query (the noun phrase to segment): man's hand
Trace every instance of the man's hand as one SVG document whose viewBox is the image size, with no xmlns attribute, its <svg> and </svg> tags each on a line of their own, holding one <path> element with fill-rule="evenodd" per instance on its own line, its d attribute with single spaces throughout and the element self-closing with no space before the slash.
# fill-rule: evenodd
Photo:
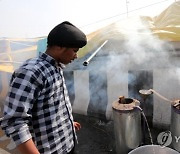
<svg viewBox="0 0 180 154">
<path fill-rule="evenodd" d="M 76 130 L 80 130 L 81 126 L 81 124 L 77 122 L 73 122 L 73 124 Z"/>
</svg>

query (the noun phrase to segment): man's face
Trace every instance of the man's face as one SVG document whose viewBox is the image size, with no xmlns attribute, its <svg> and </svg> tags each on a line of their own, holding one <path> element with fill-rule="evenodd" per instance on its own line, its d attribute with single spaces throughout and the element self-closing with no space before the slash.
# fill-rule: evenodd
<svg viewBox="0 0 180 154">
<path fill-rule="evenodd" d="M 66 64 L 70 63 L 77 58 L 77 53 L 79 49 L 80 48 L 68 48 L 64 47 L 60 49 L 62 50 L 62 52 L 57 58 L 58 61 L 64 64 Z"/>
</svg>

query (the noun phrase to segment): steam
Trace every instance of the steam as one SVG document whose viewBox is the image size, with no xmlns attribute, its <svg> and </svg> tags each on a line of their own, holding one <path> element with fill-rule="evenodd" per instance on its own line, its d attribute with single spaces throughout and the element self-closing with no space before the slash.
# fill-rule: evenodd
<svg viewBox="0 0 180 154">
<path fill-rule="evenodd" d="M 179 80 L 176 84 L 180 84 L 180 69 L 178 68 L 179 64 L 179 63 L 176 59 L 176 64 L 175 62 L 175 58 L 172 53 L 176 52 L 172 45 L 168 42 L 163 40 L 160 40 L 157 36 L 153 35 L 152 34 L 152 33 L 146 25 L 141 20 L 137 19 L 135 20 L 131 20 L 127 21 L 127 24 L 121 25 L 119 27 L 119 32 L 121 31 L 124 36 L 125 36 L 123 42 L 122 40 L 118 41 L 123 43 L 117 43 L 116 47 L 115 45 L 112 52 L 111 48 L 108 48 L 104 50 L 109 50 L 109 59 L 107 69 L 107 73 L 109 69 L 110 70 L 114 70 L 114 72 L 113 76 L 115 75 L 117 79 L 121 77 L 123 73 L 127 73 L 129 69 L 130 70 L 147 70 L 151 70 L 149 71 L 165 69 L 169 70 L 165 77 L 159 76 L 159 78 L 165 78 L 167 84 L 168 83 L 172 83 L 172 80 L 175 81 Z M 132 73 L 129 76 L 129 84 L 135 82 L 135 76 L 134 78 Z M 119 66 L 121 69 L 120 73 L 116 71 Z M 162 83 L 158 83 L 157 87 L 161 87 Z M 118 84 L 118 81 L 123 82 L 120 80 L 115 80 L 116 84 Z M 110 53 L 114 53 L 113 55 Z M 166 86 L 169 87 L 169 85 Z M 118 46 L 120 45 L 121 47 Z"/>
<path fill-rule="evenodd" d="M 88 66 L 83 66 L 84 69 L 89 71 L 90 75 L 90 82 L 90 104 L 88 110 L 93 113 L 93 111 L 102 113 L 106 110 L 111 110 L 111 104 L 108 104 L 118 99 L 119 95 L 123 95 L 126 97 L 128 96 L 127 85 L 136 81 L 137 77 L 132 74 L 127 75 L 129 70 L 139 71 L 144 70 L 150 71 L 162 69 L 172 70 L 164 76 L 165 80 L 169 82 L 172 80 L 178 81 L 178 84 L 180 84 L 180 69 L 178 68 L 179 64 L 178 60 L 176 60 L 172 53 L 175 53 L 175 49 L 173 47 L 169 42 L 161 40 L 150 31 L 146 24 L 142 22 L 139 18 L 133 20 L 131 19 L 121 23 L 123 24 L 118 23 L 106 29 L 100 34 L 104 40 L 109 40 L 100 50 L 97 54 L 90 62 Z M 79 62 L 81 69 L 83 63 Z M 162 83 L 158 83 L 160 88 Z M 153 82 L 148 80 L 145 82 Z M 162 78 L 162 75 L 157 78 Z M 146 87 L 149 88 L 154 88 L 152 87 Z M 165 86 L 168 87 L 168 85 Z"/>
<path fill-rule="evenodd" d="M 148 28 L 140 20 L 136 19 L 136 20 L 129 21 L 122 27 L 120 26 L 119 28 L 125 28 L 121 31 L 124 32 L 125 37 L 125 41 L 122 45 L 122 51 L 114 51 L 114 53 L 117 53 L 122 55 L 118 61 L 116 56 L 117 55 L 113 56 L 110 55 L 110 59 L 109 63 L 112 65 L 108 68 L 111 69 L 116 65 L 122 66 L 122 68 L 131 69 L 138 69 L 136 68 L 143 69 L 147 69 L 160 68 L 171 67 L 172 65 L 169 60 L 169 50 L 173 51 L 174 50 L 172 46 L 166 42 L 161 40 L 154 36 Z"/>
</svg>

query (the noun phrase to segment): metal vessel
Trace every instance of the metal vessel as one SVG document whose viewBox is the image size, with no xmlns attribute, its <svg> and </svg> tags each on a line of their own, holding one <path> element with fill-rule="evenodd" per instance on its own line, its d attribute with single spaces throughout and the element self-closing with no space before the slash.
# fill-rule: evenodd
<svg viewBox="0 0 180 154">
<path fill-rule="evenodd" d="M 171 123 L 170 128 L 172 135 L 173 138 L 172 143 L 172 148 L 178 151 L 179 153 L 180 151 L 180 100 L 176 100 L 174 104 L 174 105 L 171 106 Z"/>
<path fill-rule="evenodd" d="M 113 110 L 114 129 L 116 144 L 116 152 L 119 154 L 126 154 L 131 150 L 137 148 L 141 143 L 142 138 L 141 127 L 141 113 L 138 107 L 140 106 L 140 102 L 138 100 L 129 98 L 124 98 L 124 96 L 118 98 L 120 100 L 113 102 L 112 106 Z"/>
<path fill-rule="evenodd" d="M 144 145 L 146 146 L 141 146 L 136 149 L 133 150 L 129 153 L 127 154 L 179 154 L 178 152 L 168 147 L 163 147 L 162 149 L 162 146 L 158 145 Z"/>
</svg>

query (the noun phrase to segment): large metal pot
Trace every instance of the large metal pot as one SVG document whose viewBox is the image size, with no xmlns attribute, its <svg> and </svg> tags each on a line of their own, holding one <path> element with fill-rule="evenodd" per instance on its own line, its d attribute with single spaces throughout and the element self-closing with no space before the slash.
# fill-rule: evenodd
<svg viewBox="0 0 180 154">
<path fill-rule="evenodd" d="M 163 147 L 159 145 L 146 145 L 144 146 L 138 147 L 138 148 L 133 150 L 127 154 L 178 154 L 180 153 L 172 149 L 167 147 Z"/>
<path fill-rule="evenodd" d="M 141 113 L 137 106 L 140 106 L 140 102 L 137 100 L 129 98 L 120 97 L 118 101 L 113 102 L 112 106 L 113 110 L 114 129 L 116 145 L 116 150 L 117 154 L 126 154 L 131 150 L 137 148 L 141 143 Z"/>
<path fill-rule="evenodd" d="M 176 100 L 178 101 L 175 101 L 174 105 L 171 106 L 171 123 L 170 128 L 172 135 L 173 139 L 172 142 L 172 148 L 178 151 L 179 153 L 180 151 L 180 138 L 179 140 L 180 136 L 180 100 Z"/>
</svg>

